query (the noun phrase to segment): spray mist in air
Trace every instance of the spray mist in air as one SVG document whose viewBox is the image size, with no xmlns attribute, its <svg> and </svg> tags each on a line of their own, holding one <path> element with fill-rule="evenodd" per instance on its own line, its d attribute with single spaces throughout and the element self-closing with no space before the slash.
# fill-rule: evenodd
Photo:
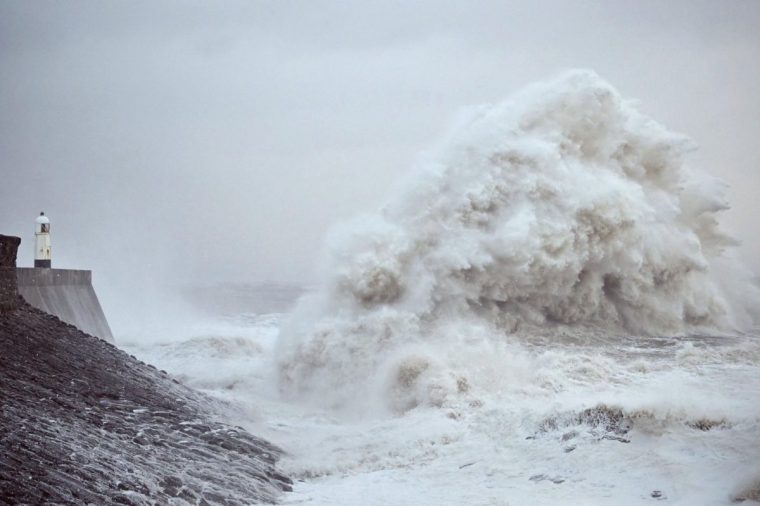
<svg viewBox="0 0 760 506">
<path fill-rule="evenodd" d="M 722 181 L 693 171 L 684 162 L 694 143 L 645 116 L 592 71 L 572 71 L 548 82 L 533 85 L 503 103 L 471 110 L 459 120 L 443 142 L 419 164 L 407 185 L 377 214 L 362 217 L 333 231 L 328 247 L 326 276 L 317 292 L 304 300 L 283 332 L 279 352 L 281 389 L 291 395 L 315 395 L 336 405 L 381 394 L 397 408 L 404 409 L 420 402 L 439 404 L 468 389 L 474 378 L 456 359 L 478 350 L 490 356 L 504 356 L 503 368 L 510 368 L 509 353 L 498 355 L 497 347 L 509 346 L 511 336 L 528 333 L 557 334 L 592 332 L 644 335 L 673 335 L 743 329 L 752 324 L 752 310 L 758 306 L 758 292 L 731 252 L 736 242 L 721 230 L 716 216 L 728 207 Z"/>
</svg>

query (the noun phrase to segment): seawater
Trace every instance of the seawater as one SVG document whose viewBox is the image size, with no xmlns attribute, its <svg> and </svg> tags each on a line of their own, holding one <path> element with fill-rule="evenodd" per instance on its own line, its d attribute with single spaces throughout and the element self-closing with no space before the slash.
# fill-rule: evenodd
<svg viewBox="0 0 760 506">
<path fill-rule="evenodd" d="M 555 335 L 508 339 L 496 348 L 477 343 L 451 359 L 477 369 L 477 377 L 458 398 L 396 410 L 380 405 L 377 410 L 355 412 L 284 398 L 277 384 L 279 327 L 291 316 L 287 313 L 260 314 L 255 312 L 204 317 L 202 321 L 160 328 L 140 336 L 119 338 L 119 346 L 211 396 L 220 415 L 281 446 L 287 453 L 280 465 L 295 481 L 295 492 L 284 495 L 282 503 L 331 505 L 434 504 L 512 505 L 531 504 L 650 504 L 663 499 L 668 504 L 700 505 L 731 504 L 731 497 L 760 477 L 760 340 L 757 332 L 718 336 L 646 337 L 569 334 L 559 343 Z M 502 367 L 507 356 L 511 366 Z"/>
</svg>

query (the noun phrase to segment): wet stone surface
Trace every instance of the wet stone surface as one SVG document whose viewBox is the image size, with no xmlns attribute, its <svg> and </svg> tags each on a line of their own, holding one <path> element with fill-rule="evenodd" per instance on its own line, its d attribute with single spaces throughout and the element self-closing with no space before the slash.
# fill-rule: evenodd
<svg viewBox="0 0 760 506">
<path fill-rule="evenodd" d="M 290 490 L 290 480 L 278 472 L 275 465 L 281 450 L 241 429 L 219 422 L 205 406 L 204 396 L 178 384 L 164 373 L 142 363 L 110 345 L 20 301 L 18 309 L 0 315 L 0 503 L 147 504 L 249 504 L 275 501 L 282 491 Z"/>
</svg>

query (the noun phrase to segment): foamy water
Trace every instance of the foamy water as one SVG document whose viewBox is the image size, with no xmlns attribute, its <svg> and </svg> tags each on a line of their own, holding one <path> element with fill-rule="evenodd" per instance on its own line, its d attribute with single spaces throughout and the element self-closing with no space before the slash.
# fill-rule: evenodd
<svg viewBox="0 0 760 506">
<path fill-rule="evenodd" d="M 283 497 L 284 504 L 648 504 L 666 496 L 668 504 L 729 504 L 731 496 L 760 474 L 760 341 L 752 335 L 712 337 L 575 339 L 562 344 L 536 339 L 505 344 L 501 350 L 476 348 L 458 360 L 477 364 L 482 380 L 456 401 L 437 405 L 422 404 L 397 412 L 382 407 L 374 412 L 349 412 L 281 399 L 276 387 L 278 327 L 288 315 L 276 314 L 210 321 L 195 331 L 187 329 L 160 344 L 125 344 L 126 349 L 219 400 L 219 411 L 255 433 L 273 441 L 288 452 L 281 465 L 297 481 L 294 492 Z M 509 357 L 510 368 L 498 367 Z"/>
<path fill-rule="evenodd" d="M 760 482 L 760 339 L 754 325 L 759 291 L 732 255 L 733 240 L 721 230 L 717 214 L 727 207 L 722 182 L 688 168 L 689 140 L 646 117 L 593 72 L 573 72 L 531 87 L 503 103 L 466 112 L 442 143 L 427 154 L 383 210 L 336 229 L 329 240 L 321 282 L 290 311 L 272 314 L 271 308 L 227 310 L 195 324 L 157 329 L 140 339 L 122 338 L 121 345 L 217 399 L 221 412 L 288 451 L 281 467 L 297 481 L 294 492 L 282 497 L 285 504 L 650 504 L 723 504 Z"/>
</svg>

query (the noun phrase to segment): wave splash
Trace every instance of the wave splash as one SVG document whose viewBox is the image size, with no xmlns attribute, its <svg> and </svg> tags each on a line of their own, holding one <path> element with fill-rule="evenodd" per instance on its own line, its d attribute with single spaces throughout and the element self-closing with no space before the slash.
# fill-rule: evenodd
<svg viewBox="0 0 760 506">
<path fill-rule="evenodd" d="M 751 309 L 757 306 L 758 292 L 730 252 L 736 242 L 720 229 L 716 214 L 728 208 L 723 182 L 685 167 L 684 156 L 695 147 L 687 137 L 671 132 L 639 111 L 592 71 L 572 71 L 548 82 L 535 84 L 502 104 L 475 108 L 461 118 L 441 145 L 421 162 L 407 186 L 376 215 L 362 217 L 334 231 L 329 242 L 326 277 L 316 294 L 304 299 L 280 337 L 279 368 L 282 390 L 291 394 L 313 393 L 338 405 L 380 390 L 401 410 L 422 402 L 441 404 L 451 393 L 466 390 L 471 381 L 451 364 L 476 349 L 492 355 L 505 346 L 505 336 L 516 333 L 584 331 L 668 335 L 743 328 L 752 324 Z"/>
</svg>

